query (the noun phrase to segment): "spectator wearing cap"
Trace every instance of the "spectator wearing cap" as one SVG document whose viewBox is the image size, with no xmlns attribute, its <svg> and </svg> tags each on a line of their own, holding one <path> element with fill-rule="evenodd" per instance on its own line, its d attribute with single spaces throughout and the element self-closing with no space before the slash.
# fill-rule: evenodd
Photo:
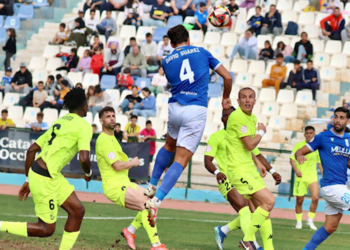
<svg viewBox="0 0 350 250">
<path fill-rule="evenodd" d="M 152 41 L 153 37 L 151 33 L 147 33 L 146 36 L 146 42 L 142 43 L 141 47 L 141 51 L 146 58 L 147 64 L 150 65 L 157 65 L 157 54 L 158 50 L 156 42 Z"/>
<path fill-rule="evenodd" d="M 5 70 L 5 74 L 2 78 L 1 81 L 0 90 L 2 93 L 4 97 L 5 91 L 4 93 L 5 87 L 6 85 L 10 85 L 12 81 L 13 77 L 12 76 L 12 69 L 11 67 L 7 67 Z"/>
<path fill-rule="evenodd" d="M 90 104 L 89 111 L 92 112 L 94 118 L 102 108 L 106 106 L 111 106 L 112 108 L 113 104 L 110 95 L 102 90 L 100 85 L 96 85 L 94 89 L 94 97 L 92 103 Z"/>
<path fill-rule="evenodd" d="M 148 67 L 147 63 L 146 58 L 141 52 L 140 54 L 140 50 L 139 46 L 134 46 L 133 48 L 133 52 L 127 55 L 125 59 L 123 64 L 123 68 L 130 68 L 131 72 L 131 76 L 139 76 L 145 78 L 147 77 L 147 72 L 146 68 Z"/>
<path fill-rule="evenodd" d="M 116 20 L 115 19 L 111 17 L 111 12 L 109 9 L 106 13 L 106 17 L 103 19 L 101 21 L 96 27 L 99 33 L 100 34 L 104 34 L 107 42 L 110 35 L 116 34 L 117 30 Z"/>
<path fill-rule="evenodd" d="M 282 84 L 281 82 L 280 88 L 283 89 L 287 87 L 290 88 L 296 88 L 297 84 L 297 82 L 299 82 L 303 81 L 303 67 L 299 64 L 302 63 L 298 60 L 293 61 L 294 67 L 289 73 L 288 79 L 287 83 L 283 82 Z"/>
<path fill-rule="evenodd" d="M 345 20 L 344 20 L 339 8 L 337 6 L 334 10 L 333 14 L 330 15 L 326 17 L 320 21 L 320 24 L 322 31 L 323 36 L 327 36 L 332 40 L 341 40 L 341 33 L 344 28 L 345 24 Z"/>
<path fill-rule="evenodd" d="M 4 47 L 3 45 L 3 51 L 5 51 L 6 57 L 5 56 L 4 67 L 6 68 L 11 66 L 11 60 L 10 60 L 16 53 L 16 33 L 15 29 L 11 28 L 10 27 L 7 31 L 8 39 L 5 45 Z"/>
<path fill-rule="evenodd" d="M 27 95 L 30 91 L 32 87 L 32 75 L 28 70 L 26 66 L 26 63 L 22 62 L 21 64 L 20 62 L 20 70 L 16 72 L 11 82 L 11 84 L 5 86 L 5 94 L 9 92 L 14 92 L 18 93 L 25 94 Z"/>
<path fill-rule="evenodd" d="M 301 40 L 295 44 L 292 56 L 285 56 L 285 62 L 287 63 L 295 61 L 293 60 L 298 60 L 302 62 L 302 63 L 306 63 L 308 61 L 306 60 L 312 59 L 313 55 L 313 47 L 312 43 L 308 40 L 308 35 L 306 32 L 302 32 L 301 35 Z"/>
<path fill-rule="evenodd" d="M 97 26 L 99 22 L 99 18 L 97 17 L 96 16 L 96 11 L 94 10 L 90 10 L 90 17 L 84 18 L 85 23 L 86 27 L 90 28 L 93 32 L 97 32 L 97 27 L 95 26 Z"/>
<path fill-rule="evenodd" d="M 0 126 L 1 130 L 5 130 L 8 127 L 16 127 L 15 123 L 10 119 L 8 119 L 8 110 L 4 109 L 1 112 Z"/>
<path fill-rule="evenodd" d="M 276 5 L 272 4 L 270 6 L 269 12 L 265 14 L 265 18 L 263 20 L 263 25 L 261 29 L 261 34 L 265 35 L 269 34 L 273 34 L 275 36 L 281 35 L 283 30 L 283 28 L 281 18 L 281 14 L 276 9 Z"/>
<path fill-rule="evenodd" d="M 85 2 L 83 8 L 84 13 L 88 10 L 86 9 L 96 10 L 94 9 L 99 9 L 101 13 L 103 12 L 105 5 L 105 0 L 86 0 L 86 4 Z"/>
<path fill-rule="evenodd" d="M 32 103 L 33 107 L 40 107 L 45 101 L 48 96 L 48 94 L 46 90 L 44 88 L 44 83 L 41 81 L 39 81 L 38 84 L 38 89 L 34 91 L 33 96 L 33 98 Z"/>
<path fill-rule="evenodd" d="M 47 101 L 44 102 L 40 107 L 41 109 L 48 108 L 55 108 L 59 111 L 63 108 L 63 104 L 65 95 L 70 91 L 69 84 L 67 80 L 61 80 L 60 82 L 59 80 L 60 89 L 59 93 L 56 97 L 55 100 Z M 57 91 L 56 89 L 55 93 Z"/>
<path fill-rule="evenodd" d="M 303 89 L 311 89 L 313 98 L 312 105 L 315 106 L 316 102 L 316 92 L 319 88 L 321 81 L 320 75 L 318 69 L 313 67 L 313 61 L 308 59 L 307 64 L 307 68 L 303 70 L 303 77 L 302 81 L 298 81 L 296 84 L 296 88 L 298 92 L 299 91 Z"/>
<path fill-rule="evenodd" d="M 37 114 L 37 121 L 30 123 L 25 126 L 25 128 L 30 128 L 34 131 L 37 131 L 48 130 L 50 126 L 47 123 L 43 122 L 44 113 L 40 112 L 38 113 Z"/>
<path fill-rule="evenodd" d="M 142 93 L 144 97 L 140 103 L 136 103 L 133 108 L 134 109 L 129 112 L 132 113 L 134 115 L 143 116 L 147 120 L 148 117 L 155 117 L 156 113 L 156 100 L 154 96 L 152 94 L 151 96 L 151 91 L 146 87 L 142 89 Z"/>
<path fill-rule="evenodd" d="M 0 15 L 8 16 L 12 16 L 14 13 L 14 2 L 16 1 L 12 0 L 8 0 L 8 1 L 3 2 L 5 3 L 0 4 Z"/>
<path fill-rule="evenodd" d="M 100 75 L 106 74 L 111 75 L 115 75 L 116 77 L 119 73 L 123 64 L 125 58 L 124 53 L 122 50 L 117 47 L 116 43 L 111 43 L 110 48 L 110 50 L 105 54 L 103 67 L 101 69 Z"/>
<path fill-rule="evenodd" d="M 170 8 L 164 5 L 164 0 L 157 0 L 157 3 L 152 5 L 152 7 L 150 13 L 150 18 L 143 18 L 143 25 L 145 26 L 149 26 L 164 27 L 165 25 L 165 21 L 166 21 L 168 17 L 172 15 L 172 12 Z"/>
</svg>

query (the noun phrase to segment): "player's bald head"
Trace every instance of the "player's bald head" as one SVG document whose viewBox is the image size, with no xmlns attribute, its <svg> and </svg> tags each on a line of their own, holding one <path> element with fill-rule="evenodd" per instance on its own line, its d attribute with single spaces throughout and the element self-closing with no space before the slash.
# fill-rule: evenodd
<svg viewBox="0 0 350 250">
<path fill-rule="evenodd" d="M 256 93 L 255 92 L 252 88 L 248 87 L 245 87 L 241 89 L 238 94 L 238 99 L 242 98 L 241 97 L 241 94 L 246 93 L 253 92 L 254 94 L 254 98 L 256 97 Z"/>
</svg>

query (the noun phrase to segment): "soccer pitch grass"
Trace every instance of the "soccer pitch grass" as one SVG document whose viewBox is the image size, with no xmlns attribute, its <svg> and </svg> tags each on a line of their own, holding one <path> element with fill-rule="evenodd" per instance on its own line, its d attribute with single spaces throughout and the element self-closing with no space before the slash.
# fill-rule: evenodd
<svg viewBox="0 0 350 250">
<path fill-rule="evenodd" d="M 167 209 L 160 209 L 158 220 L 158 233 L 163 244 L 164 242 L 169 250 L 212 250 L 216 249 L 214 238 L 213 227 L 217 225 L 223 225 L 234 218 L 234 215 L 220 214 L 214 214 L 201 212 L 183 211 Z M 121 230 L 130 224 L 137 212 L 124 209 L 112 204 L 84 203 L 86 211 L 79 238 L 75 245 L 74 249 L 118 249 L 125 250 L 129 249 L 125 241 L 120 235 Z M 25 238 L 0 232 L 0 249 L 8 250 L 25 249 L 58 249 L 66 219 L 66 215 L 65 210 L 59 209 L 59 217 L 57 221 L 55 234 L 51 237 L 47 238 Z M 276 250 L 301 250 L 313 235 L 313 231 L 308 229 L 297 230 L 293 228 L 295 225 L 295 220 L 277 219 L 272 219 L 274 232 L 274 245 Z M 34 205 L 31 198 L 24 202 L 20 202 L 16 196 L 0 195 L 0 220 L 24 222 L 22 221 L 34 222 L 37 220 L 35 216 Z M 350 225 L 341 224 L 336 233 L 328 238 L 317 250 L 348 250 L 350 243 Z M 242 236 L 241 231 L 234 231 L 229 234 L 224 243 L 225 249 L 238 249 L 238 243 Z M 143 228 L 140 228 L 136 233 L 136 247 L 141 250 L 150 248 L 149 240 Z M 261 237 L 259 233 L 257 233 L 257 240 L 262 247 Z M 315 222 L 316 226 L 320 227 L 323 224 Z M 121 240 L 117 244 L 116 240 Z"/>
</svg>

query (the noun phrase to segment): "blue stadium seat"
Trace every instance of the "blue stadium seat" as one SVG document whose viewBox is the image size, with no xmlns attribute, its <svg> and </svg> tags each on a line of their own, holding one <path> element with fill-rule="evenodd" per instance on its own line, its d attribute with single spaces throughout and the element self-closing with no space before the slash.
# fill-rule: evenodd
<svg viewBox="0 0 350 250">
<path fill-rule="evenodd" d="M 46 0 L 34 0 L 33 3 L 34 1 L 34 6 L 35 8 L 44 7 L 48 5 L 48 1 Z"/>
<path fill-rule="evenodd" d="M 176 16 L 171 16 L 168 20 L 166 27 L 169 28 L 171 28 L 175 26 L 183 23 L 183 17 L 179 15 L 174 15 Z"/>
<path fill-rule="evenodd" d="M 33 19 L 34 15 L 34 7 L 31 5 L 24 5 L 22 4 L 19 9 L 17 16 L 21 19 Z"/>
<path fill-rule="evenodd" d="M 6 19 L 5 23 L 4 28 L 8 29 L 9 28 L 13 28 L 17 30 L 20 29 L 20 18 L 16 16 L 8 16 Z"/>
<path fill-rule="evenodd" d="M 135 85 L 139 87 L 142 91 L 142 88 L 146 87 L 150 87 L 151 85 L 151 79 L 149 78 L 138 78 L 135 83 Z"/>
<path fill-rule="evenodd" d="M 19 11 L 19 9 L 22 4 L 20 3 L 15 3 L 13 6 L 14 17 L 15 16 L 17 16 Z"/>
<path fill-rule="evenodd" d="M 108 89 L 113 89 L 116 85 L 116 76 L 112 75 L 103 75 L 100 82 L 101 86 L 101 87 L 103 90 Z"/>
<path fill-rule="evenodd" d="M 6 29 L 4 28 L 0 28 L 0 43 L 5 43 L 6 41 Z"/>
<path fill-rule="evenodd" d="M 157 27 L 155 30 L 155 31 L 153 35 L 153 40 L 158 43 L 158 42 L 163 40 L 163 36 L 167 35 L 167 31 L 168 33 L 169 28 Z"/>
<path fill-rule="evenodd" d="M 220 97 L 222 92 L 222 88 L 220 83 L 213 83 L 208 85 L 209 89 L 208 87 L 208 98 L 211 98 Z"/>
<path fill-rule="evenodd" d="M 5 16 L 0 15 L 0 28 L 3 27 L 4 23 Z"/>
</svg>

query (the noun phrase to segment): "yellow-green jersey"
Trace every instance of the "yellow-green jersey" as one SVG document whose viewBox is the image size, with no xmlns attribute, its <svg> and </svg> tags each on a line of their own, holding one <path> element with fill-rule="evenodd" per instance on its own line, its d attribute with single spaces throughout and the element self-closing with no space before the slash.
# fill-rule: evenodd
<svg viewBox="0 0 350 250">
<path fill-rule="evenodd" d="M 306 141 L 303 141 L 296 144 L 290 157 L 290 159 L 294 160 L 298 169 L 302 172 L 302 177 L 300 178 L 307 179 L 313 178 L 316 177 L 317 179 L 317 164 L 321 163 L 319 154 L 318 150 L 315 151 L 305 156 L 307 160 L 303 165 L 299 165 L 295 158 L 295 155 L 296 151 L 300 149 L 306 145 Z"/>
<path fill-rule="evenodd" d="M 96 153 L 97 161 L 103 183 L 106 183 L 110 181 L 114 182 L 118 181 L 119 182 L 124 180 L 129 181 L 128 173 L 129 169 L 117 171 L 112 167 L 112 164 L 118 161 L 128 162 L 129 160 L 127 155 L 123 152 L 121 147 L 114 135 L 108 135 L 102 132 L 97 139 L 96 144 Z"/>
<path fill-rule="evenodd" d="M 52 178 L 55 178 L 59 176 L 61 171 L 73 158 L 79 151 L 90 151 L 90 142 L 92 138 L 92 127 L 85 119 L 74 113 L 70 113 L 55 121 L 45 133 L 36 140 L 36 144 L 40 145 L 41 151 L 37 158 L 37 160 L 41 158 L 46 164 L 49 172 Z"/>
<path fill-rule="evenodd" d="M 257 119 L 254 114 L 248 115 L 243 112 L 240 107 L 233 112 L 232 112 L 228 119 L 226 131 L 226 135 L 227 159 L 227 170 L 251 171 L 256 169 L 252 157 L 251 152 L 246 149 L 241 139 L 243 137 L 249 136 L 254 138 L 256 134 L 256 127 Z"/>
<path fill-rule="evenodd" d="M 207 145 L 204 155 L 214 157 L 218 164 L 220 172 L 221 172 L 226 174 L 227 170 L 227 166 L 226 141 L 225 139 L 226 135 L 226 131 L 225 129 L 221 129 L 210 136 Z"/>
</svg>

